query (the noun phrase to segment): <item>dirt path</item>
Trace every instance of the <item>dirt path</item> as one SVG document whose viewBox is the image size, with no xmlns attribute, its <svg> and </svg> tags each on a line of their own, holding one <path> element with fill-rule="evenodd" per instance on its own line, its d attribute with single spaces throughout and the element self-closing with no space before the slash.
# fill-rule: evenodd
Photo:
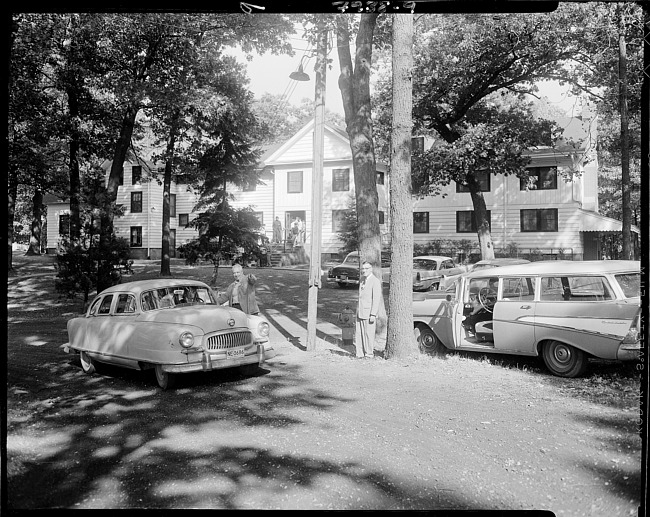
<svg viewBox="0 0 650 517">
<path fill-rule="evenodd" d="M 273 330 L 279 354 L 257 377 L 243 378 L 234 373 L 204 374 L 184 378 L 175 392 L 160 392 L 153 379 L 140 372 L 108 368 L 95 377 L 84 376 L 77 362 L 57 349 L 65 338 L 65 321 L 76 311 L 50 294 L 54 282 L 46 276 L 11 282 L 9 289 L 7 491 L 10 508 L 91 508 L 434 509 L 552 510 L 557 516 L 636 516 L 641 499 L 641 440 L 639 436 L 638 376 L 617 364 L 595 364 L 589 379 L 558 379 L 523 362 L 505 365 L 457 354 L 438 359 L 422 356 L 408 364 L 376 358 L 361 361 L 339 353 L 325 342 L 312 352 L 302 351 L 277 328 Z"/>
</svg>

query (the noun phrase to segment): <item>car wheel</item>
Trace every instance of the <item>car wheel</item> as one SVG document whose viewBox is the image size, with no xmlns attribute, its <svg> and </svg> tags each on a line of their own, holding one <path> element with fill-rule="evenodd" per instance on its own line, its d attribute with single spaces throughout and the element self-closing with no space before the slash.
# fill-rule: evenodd
<svg viewBox="0 0 650 517">
<path fill-rule="evenodd" d="M 162 365 L 157 364 L 155 367 L 155 371 L 156 379 L 160 388 L 164 390 L 172 388 L 175 384 L 176 379 L 175 375 L 165 371 L 162 369 Z"/>
<path fill-rule="evenodd" d="M 584 352 L 574 347 L 558 341 L 551 341 L 544 345 L 542 352 L 544 362 L 552 374 L 561 377 L 577 377 L 584 373 L 587 367 L 587 358 Z"/>
<path fill-rule="evenodd" d="M 244 365 L 238 367 L 239 372 L 244 376 L 252 376 L 258 373 L 259 369 L 259 365 L 256 363 L 252 364 Z"/>
<path fill-rule="evenodd" d="M 79 358 L 80 356 L 80 361 L 82 369 L 86 374 L 90 375 L 96 372 L 96 365 L 94 360 L 84 351 L 80 351 Z"/>
<path fill-rule="evenodd" d="M 419 325 L 414 328 L 414 335 L 420 351 L 432 355 L 443 355 L 445 351 L 445 348 L 432 330 L 425 325 Z"/>
</svg>

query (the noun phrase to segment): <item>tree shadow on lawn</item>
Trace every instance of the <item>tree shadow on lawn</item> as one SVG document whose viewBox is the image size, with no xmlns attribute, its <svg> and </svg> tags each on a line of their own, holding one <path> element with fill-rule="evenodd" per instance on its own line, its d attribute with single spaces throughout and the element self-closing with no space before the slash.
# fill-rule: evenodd
<svg viewBox="0 0 650 517">
<path fill-rule="evenodd" d="M 337 509 L 380 508 L 412 509 L 469 508 L 460 487 L 428 487 L 406 484 L 391 474 L 368 468 L 358 461 L 339 462 L 324 458 L 330 451 L 317 449 L 305 433 L 309 423 L 300 416 L 351 402 L 312 387 L 299 376 L 299 366 L 286 365 L 274 377 L 263 371 L 256 379 L 244 378 L 235 371 L 188 374 L 178 390 L 164 392 L 155 387 L 155 377 L 144 372 L 105 366 L 99 375 L 86 376 L 75 361 L 67 358 L 47 364 L 52 376 L 44 392 L 13 394 L 8 405 L 25 407 L 24 419 L 10 421 L 7 444 L 8 473 L 7 495 L 8 509 L 63 508 L 329 508 Z M 309 447 L 301 447 L 299 435 L 308 441 Z"/>
</svg>

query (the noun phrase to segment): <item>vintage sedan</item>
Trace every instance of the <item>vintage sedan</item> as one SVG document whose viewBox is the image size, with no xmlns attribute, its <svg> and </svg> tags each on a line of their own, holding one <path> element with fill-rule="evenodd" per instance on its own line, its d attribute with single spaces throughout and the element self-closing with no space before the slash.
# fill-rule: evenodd
<svg viewBox="0 0 650 517">
<path fill-rule="evenodd" d="M 329 268 L 327 275 L 328 282 L 335 282 L 341 287 L 345 287 L 349 285 L 359 285 L 361 262 L 359 251 L 354 251 L 347 254 L 347 255 L 342 263 Z M 382 271 L 388 270 L 390 262 L 389 253 L 381 252 Z"/>
<path fill-rule="evenodd" d="M 441 289 L 441 284 L 447 276 L 460 274 L 465 271 L 464 267 L 456 265 L 452 258 L 444 256 L 432 256 L 417 256 L 413 258 L 413 292 L 436 290 Z"/>
<path fill-rule="evenodd" d="M 575 377 L 585 373 L 589 358 L 626 361 L 640 359 L 640 264 L 636 261 L 607 261 L 545 261 L 481 270 L 461 276 L 452 293 L 413 293 L 413 306 L 415 335 L 422 350 L 432 353 L 456 350 L 531 356 L 541 356 L 551 374 L 562 377 Z M 471 310 L 470 296 L 477 296 L 488 317 L 471 327 L 462 323 Z"/>
<path fill-rule="evenodd" d="M 449 288 L 459 279 L 460 275 L 485 269 L 496 267 L 529 263 L 530 261 L 525 259 L 509 258 L 496 258 L 494 259 L 487 259 L 481 260 L 469 266 L 465 273 L 459 273 L 455 275 L 450 275 L 443 278 L 440 283 L 439 289 L 444 290 Z"/>
<path fill-rule="evenodd" d="M 139 370 L 154 369 L 158 385 L 164 389 L 173 387 L 177 374 L 237 367 L 245 374 L 253 374 L 266 360 L 276 355 L 269 341 L 269 324 L 261 316 L 248 316 L 240 310 L 220 306 L 209 286 L 202 282 L 184 279 L 164 279 L 160 278 L 118 284 L 103 291 L 93 300 L 84 316 L 73 318 L 67 324 L 69 342 L 63 345 L 64 352 L 79 354 L 82 369 L 89 374 L 95 373 L 97 363 L 106 363 Z"/>
</svg>

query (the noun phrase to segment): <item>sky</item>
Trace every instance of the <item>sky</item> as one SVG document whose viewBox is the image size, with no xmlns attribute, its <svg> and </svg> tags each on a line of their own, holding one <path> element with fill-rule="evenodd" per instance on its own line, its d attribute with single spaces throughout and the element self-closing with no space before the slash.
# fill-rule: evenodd
<svg viewBox="0 0 650 517">
<path fill-rule="evenodd" d="M 262 56 L 255 56 L 251 62 L 246 61 L 243 53 L 235 51 L 229 52 L 237 57 L 239 61 L 246 64 L 250 81 L 249 88 L 254 94 L 256 98 L 260 98 L 266 92 L 285 96 L 288 102 L 295 105 L 299 105 L 304 97 L 314 101 L 315 95 L 315 76 L 314 69 L 316 57 L 303 57 L 308 45 L 304 40 L 297 39 L 292 41 L 296 54 L 292 57 L 284 55 L 276 56 L 268 53 Z M 337 84 L 339 73 L 338 57 L 335 51 L 330 51 L 328 58 L 333 59 L 332 65 L 326 72 L 326 109 L 344 115 L 340 91 Z M 566 87 L 561 87 L 556 81 L 539 84 L 540 90 L 540 95 L 548 97 L 549 101 L 566 111 L 575 110 L 577 99 L 569 95 Z M 310 77 L 310 81 L 303 82 L 291 80 L 289 75 L 298 69 L 302 59 L 303 69 Z"/>
</svg>

